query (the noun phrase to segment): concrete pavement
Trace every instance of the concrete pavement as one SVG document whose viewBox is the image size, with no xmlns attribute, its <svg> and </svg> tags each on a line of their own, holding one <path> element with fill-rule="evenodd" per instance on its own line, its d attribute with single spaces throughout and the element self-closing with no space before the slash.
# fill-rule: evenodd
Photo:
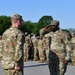
<svg viewBox="0 0 75 75">
<path fill-rule="evenodd" d="M 26 62 L 25 63 L 25 68 L 24 69 L 25 75 L 50 75 L 48 67 L 48 64 L 44 63 L 38 63 L 38 61 L 28 61 Z M 67 71 L 66 71 L 65 75 L 75 75 L 75 66 L 73 66 L 69 64 L 67 67 Z"/>
<path fill-rule="evenodd" d="M 30 61 L 24 62 L 24 75 L 50 75 L 48 67 L 49 66 L 45 63 L 39 63 L 38 61 L 34 61 L 28 60 Z M 65 75 L 75 75 L 75 66 L 68 65 L 67 70 Z M 4 75 L 4 71 L 3 70 L 1 67 L 1 61 L 0 64 L 0 75 Z"/>
</svg>

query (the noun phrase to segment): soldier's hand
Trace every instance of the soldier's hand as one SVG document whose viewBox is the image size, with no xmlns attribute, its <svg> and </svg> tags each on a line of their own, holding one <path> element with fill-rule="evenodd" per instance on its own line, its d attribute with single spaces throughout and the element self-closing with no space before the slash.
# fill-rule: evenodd
<svg viewBox="0 0 75 75">
<path fill-rule="evenodd" d="M 20 66 L 15 66 L 15 70 L 20 70 Z"/>
</svg>

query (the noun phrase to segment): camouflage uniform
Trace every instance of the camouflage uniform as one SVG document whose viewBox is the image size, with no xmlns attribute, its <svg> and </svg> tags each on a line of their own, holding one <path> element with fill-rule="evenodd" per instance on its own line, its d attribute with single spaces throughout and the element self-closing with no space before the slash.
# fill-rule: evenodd
<svg viewBox="0 0 75 75">
<path fill-rule="evenodd" d="M 49 47 L 50 48 L 49 55 L 49 59 L 50 59 L 49 63 L 49 67 L 51 75 L 64 75 L 66 68 L 65 63 L 66 65 L 66 61 L 70 60 L 71 56 L 70 54 L 71 50 L 71 46 L 72 46 L 70 39 L 71 40 L 69 36 L 63 31 L 59 28 L 59 29 L 54 32 L 53 31 L 48 33 L 48 34 L 45 35 L 45 37 L 49 37 L 49 44 L 50 42 Z M 54 20 L 50 23 L 53 25 L 59 25 L 59 21 L 55 20 Z"/>
<path fill-rule="evenodd" d="M 2 58 L 2 36 L 0 36 L 0 61 Z"/>
<path fill-rule="evenodd" d="M 29 36 L 28 37 L 28 33 L 25 33 L 25 37 L 24 50 L 24 61 L 27 61 L 29 58 L 29 53 L 31 42 L 31 40 Z"/>
<path fill-rule="evenodd" d="M 31 42 L 30 52 L 30 56 L 31 60 L 34 60 L 34 49 L 33 42 L 32 42 L 34 39 L 34 34 L 32 33 L 30 34 Z"/>
<path fill-rule="evenodd" d="M 23 65 L 24 67 L 23 60 L 23 52 L 24 54 L 23 50 L 24 40 L 24 34 L 17 28 L 12 26 L 4 32 L 2 36 L 2 68 L 4 69 L 5 75 L 23 75 Z M 14 16 L 13 14 L 13 18 L 15 15 L 16 17 L 21 15 L 15 14 Z M 18 68 L 20 69 L 16 69 L 16 67 Z"/>
<path fill-rule="evenodd" d="M 38 60 L 38 47 L 37 49 L 38 42 L 38 40 L 35 35 L 32 40 L 34 52 L 34 60 L 33 58 L 34 61 Z"/>
<path fill-rule="evenodd" d="M 40 61 L 38 62 L 44 62 L 45 60 L 45 43 L 44 43 L 45 41 L 42 36 L 38 41 L 38 47 L 39 57 Z"/>
<path fill-rule="evenodd" d="M 71 40 L 73 45 L 73 49 L 72 58 L 72 65 L 74 65 L 75 67 L 75 33 L 72 34 L 72 39 Z"/>
<path fill-rule="evenodd" d="M 46 60 L 47 64 L 49 61 L 49 39 L 47 37 L 43 37 L 45 38 L 45 48 Z"/>
</svg>

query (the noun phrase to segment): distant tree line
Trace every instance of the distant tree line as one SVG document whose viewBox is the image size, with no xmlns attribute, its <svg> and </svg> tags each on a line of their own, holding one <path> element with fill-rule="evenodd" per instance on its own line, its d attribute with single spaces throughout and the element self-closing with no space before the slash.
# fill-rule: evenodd
<svg viewBox="0 0 75 75">
<path fill-rule="evenodd" d="M 44 27 L 51 23 L 51 22 L 53 19 L 53 17 L 51 16 L 44 16 L 40 18 L 38 22 L 24 21 L 22 23 L 22 27 L 20 29 L 24 32 L 33 33 L 37 35 L 39 35 L 39 30 Z M 3 15 L 5 16 L 0 16 L 0 35 L 2 35 L 4 31 L 10 27 L 11 25 L 11 17 L 9 16 Z M 70 33 L 75 32 L 75 29 L 71 28 L 69 29 L 62 29 L 65 31 L 72 32 Z"/>
</svg>

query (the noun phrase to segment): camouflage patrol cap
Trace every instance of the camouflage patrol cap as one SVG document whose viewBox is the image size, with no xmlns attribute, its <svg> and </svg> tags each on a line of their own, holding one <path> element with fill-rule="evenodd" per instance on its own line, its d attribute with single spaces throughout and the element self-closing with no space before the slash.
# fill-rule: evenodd
<svg viewBox="0 0 75 75">
<path fill-rule="evenodd" d="M 21 19 L 19 20 L 23 21 L 22 16 L 16 13 L 12 14 L 11 18 L 15 19 L 13 18 L 17 19 Z"/>
<path fill-rule="evenodd" d="M 50 22 L 52 23 L 49 25 L 59 25 L 59 21 L 58 20 L 54 20 Z"/>
</svg>

